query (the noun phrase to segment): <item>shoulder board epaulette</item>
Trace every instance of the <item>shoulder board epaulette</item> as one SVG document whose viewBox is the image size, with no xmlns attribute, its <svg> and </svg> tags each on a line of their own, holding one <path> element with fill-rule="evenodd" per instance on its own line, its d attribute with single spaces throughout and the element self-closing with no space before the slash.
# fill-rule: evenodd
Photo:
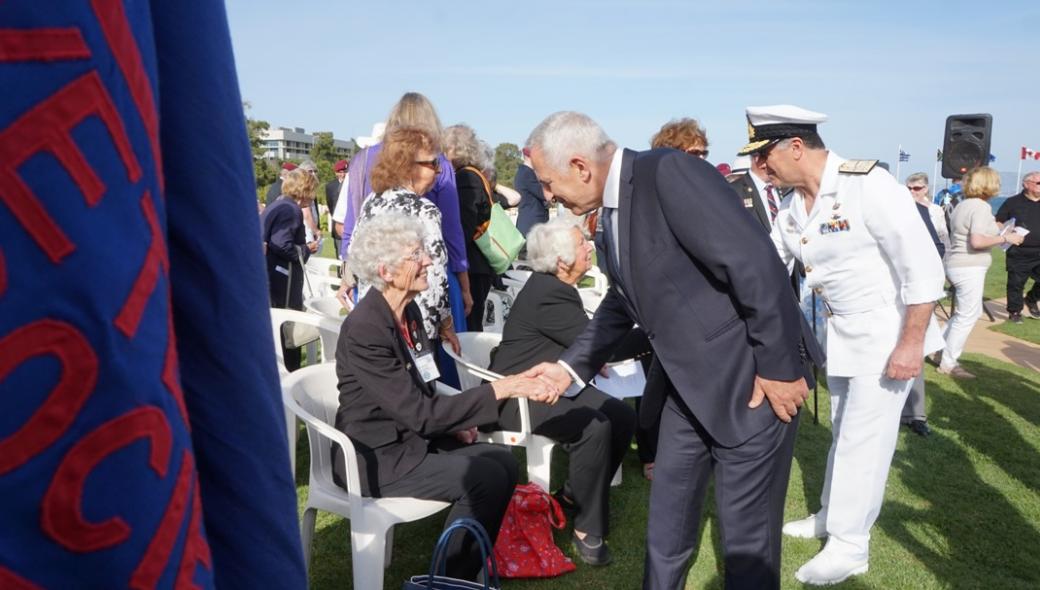
<svg viewBox="0 0 1040 590">
<path fill-rule="evenodd" d="M 839 173 L 846 174 L 867 174 L 875 167 L 879 160 L 875 159 L 873 160 L 847 160 L 839 166 Z"/>
</svg>

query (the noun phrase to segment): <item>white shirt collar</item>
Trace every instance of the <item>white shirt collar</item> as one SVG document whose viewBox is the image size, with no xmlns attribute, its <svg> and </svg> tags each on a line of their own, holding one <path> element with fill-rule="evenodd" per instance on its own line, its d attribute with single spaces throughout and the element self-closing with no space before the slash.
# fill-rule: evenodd
<svg viewBox="0 0 1040 590">
<path fill-rule="evenodd" d="M 619 204 L 620 178 L 623 150 L 620 146 L 614 153 L 607 175 L 603 193 L 602 206 L 617 209 Z"/>
</svg>

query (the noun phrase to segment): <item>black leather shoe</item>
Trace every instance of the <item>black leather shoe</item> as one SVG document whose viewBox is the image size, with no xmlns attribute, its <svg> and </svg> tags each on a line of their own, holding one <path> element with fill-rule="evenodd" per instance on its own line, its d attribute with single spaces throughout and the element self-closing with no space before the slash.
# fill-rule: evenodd
<svg viewBox="0 0 1040 590">
<path fill-rule="evenodd" d="M 1025 301 L 1025 305 L 1028 310 L 1031 317 L 1034 318 L 1040 319 L 1040 307 L 1036 301 L 1027 298 Z"/>
<path fill-rule="evenodd" d="M 572 541 L 580 559 L 585 563 L 592 566 L 605 566 L 612 562 L 612 557 L 605 540 L 600 537 L 587 534 L 584 540 L 578 538 L 577 535 L 572 533 Z"/>
<path fill-rule="evenodd" d="M 931 433 L 930 429 L 926 421 L 922 420 L 912 420 L 909 425 L 910 430 L 919 435 L 923 437 L 928 437 Z"/>
<path fill-rule="evenodd" d="M 1014 324 L 1023 324 L 1022 316 L 1020 312 L 1014 312 L 1009 314 L 1008 321 Z"/>
</svg>

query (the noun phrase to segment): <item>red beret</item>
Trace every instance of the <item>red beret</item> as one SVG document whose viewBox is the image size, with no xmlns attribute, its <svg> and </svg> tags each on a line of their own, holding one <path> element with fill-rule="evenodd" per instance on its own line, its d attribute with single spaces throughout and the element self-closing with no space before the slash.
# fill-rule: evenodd
<svg viewBox="0 0 1040 590">
<path fill-rule="evenodd" d="M 730 174 L 732 170 L 730 165 L 726 163 L 719 163 L 716 167 L 719 172 L 724 176 Z"/>
<path fill-rule="evenodd" d="M 334 171 L 339 172 L 346 171 L 348 166 L 347 160 L 342 159 L 337 161 L 334 165 Z"/>
<path fill-rule="evenodd" d="M 284 170 L 289 171 L 295 170 L 298 166 L 295 164 L 291 162 L 285 162 L 282 166 L 283 171 Z"/>
</svg>

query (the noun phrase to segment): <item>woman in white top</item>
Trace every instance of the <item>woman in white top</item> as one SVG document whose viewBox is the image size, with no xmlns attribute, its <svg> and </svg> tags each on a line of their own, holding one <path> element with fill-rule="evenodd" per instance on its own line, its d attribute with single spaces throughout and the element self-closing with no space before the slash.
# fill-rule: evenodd
<svg viewBox="0 0 1040 590">
<path fill-rule="evenodd" d="M 941 207 L 933 203 L 931 197 L 929 189 L 929 178 L 927 174 L 920 172 L 909 175 L 906 179 L 905 184 L 915 201 L 928 208 L 929 217 L 945 250 L 950 250 L 950 238 L 944 211 Z"/>
<path fill-rule="evenodd" d="M 944 260 L 947 277 L 955 289 L 955 310 L 944 332 L 946 345 L 941 357 L 939 372 L 957 378 L 974 378 L 974 375 L 960 367 L 957 362 L 963 351 L 967 339 L 982 310 L 982 300 L 985 277 L 991 262 L 990 247 L 1006 243 L 1016 245 L 1021 243 L 1023 237 L 1013 231 L 1001 236 L 1001 224 L 996 222 L 988 201 L 1000 191 L 999 173 L 988 167 L 980 167 L 970 172 L 964 177 L 962 184 L 965 200 L 955 207 L 950 217 L 950 244 Z"/>
</svg>

